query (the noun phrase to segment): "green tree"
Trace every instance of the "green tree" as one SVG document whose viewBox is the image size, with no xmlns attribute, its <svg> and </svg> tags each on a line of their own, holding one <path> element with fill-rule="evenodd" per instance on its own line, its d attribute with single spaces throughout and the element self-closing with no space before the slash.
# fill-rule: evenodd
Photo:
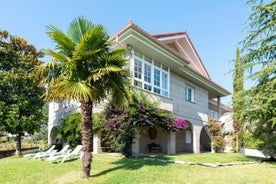
<svg viewBox="0 0 276 184">
<path fill-rule="evenodd" d="M 275 157 L 276 153 L 276 89 L 276 80 L 275 76 L 276 72 L 276 62 L 275 58 L 276 48 L 276 1 L 274 0 L 270 2 L 259 0 L 250 0 L 248 2 L 251 7 L 251 12 L 245 30 L 248 34 L 243 41 L 243 61 L 246 67 L 251 68 L 250 78 L 255 80 L 256 84 L 250 89 L 246 91 L 246 95 L 247 107 L 245 112 L 242 113 L 246 116 L 246 121 L 251 124 L 247 127 L 251 130 L 252 134 L 262 142 L 259 148 L 266 154 L 271 156 L 271 158 Z"/>
<path fill-rule="evenodd" d="M 70 25 L 66 34 L 56 27 L 51 25 L 47 27 L 47 34 L 56 44 L 56 51 L 48 50 L 45 52 L 52 57 L 52 61 L 43 65 L 40 69 L 40 73 L 43 79 L 42 82 L 49 86 L 45 95 L 45 100 L 54 100 L 59 101 L 64 99 L 69 100 L 74 100 L 80 102 L 81 114 L 81 130 L 83 150 L 82 169 L 82 178 L 86 178 L 90 177 L 91 164 L 92 160 L 92 109 L 94 104 L 104 99 L 111 94 L 112 102 L 117 106 L 123 105 L 128 96 L 126 85 L 128 82 L 128 71 L 122 67 L 127 63 L 122 57 L 124 50 L 116 50 L 110 51 L 108 41 L 109 37 L 105 28 L 101 25 L 94 24 L 89 20 L 83 17 L 77 17 Z"/>
<path fill-rule="evenodd" d="M 244 125 L 240 112 L 244 110 L 245 107 L 244 102 L 244 89 L 243 85 L 244 81 L 243 82 L 244 70 L 242 65 L 242 61 L 240 55 L 240 51 L 237 47 L 236 52 L 236 57 L 234 70 L 233 89 L 232 104 L 233 102 L 233 125 L 235 133 L 235 151 L 239 151 L 239 149 L 242 145 L 243 140 L 242 139 L 243 127 Z"/>
<path fill-rule="evenodd" d="M 40 127 L 43 122 L 43 111 L 42 113 L 43 102 L 40 97 L 44 93 L 44 88 L 39 86 L 39 79 L 35 75 L 33 69 L 41 63 L 38 59 L 42 57 L 42 53 L 36 51 L 35 47 L 29 44 L 23 39 L 17 36 L 12 36 L 6 31 L 1 31 L 0 34 L 0 122 L 1 120 L 0 130 L 8 132 L 16 135 L 16 155 L 21 155 L 21 136 L 26 132 L 32 134 L 40 129 Z"/>
</svg>

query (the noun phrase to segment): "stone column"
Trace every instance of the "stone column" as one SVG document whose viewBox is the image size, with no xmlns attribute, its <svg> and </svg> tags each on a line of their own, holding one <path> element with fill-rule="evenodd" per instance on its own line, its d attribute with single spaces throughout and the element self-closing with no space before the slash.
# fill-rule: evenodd
<svg viewBox="0 0 276 184">
<path fill-rule="evenodd" d="M 193 138 L 193 152 L 196 153 L 200 153 L 200 137 L 202 126 L 198 126 L 194 125 L 193 128 L 193 136 L 192 134 Z"/>
<path fill-rule="evenodd" d="M 221 106 L 220 108 L 221 105 L 220 98 L 218 95 L 217 99 L 217 103 L 218 113 L 218 120 L 221 116 Z"/>
<path fill-rule="evenodd" d="M 101 133 L 100 131 L 94 134 L 93 135 L 93 152 L 94 154 L 98 154 L 101 153 Z"/>
<path fill-rule="evenodd" d="M 48 147 L 50 147 L 53 143 L 53 138 L 51 134 L 52 130 L 54 126 L 55 120 L 55 102 L 51 102 L 49 103 L 48 116 Z"/>
<path fill-rule="evenodd" d="M 176 153 L 176 134 L 175 132 L 171 132 L 169 133 L 168 144 L 167 153 L 171 155 L 177 154 Z"/>
</svg>

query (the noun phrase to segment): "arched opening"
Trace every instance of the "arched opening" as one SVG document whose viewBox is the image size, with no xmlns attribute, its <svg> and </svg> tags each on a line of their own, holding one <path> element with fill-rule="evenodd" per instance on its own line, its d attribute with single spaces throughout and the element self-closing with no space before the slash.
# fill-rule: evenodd
<svg viewBox="0 0 276 184">
<path fill-rule="evenodd" d="M 57 130 L 57 129 L 54 125 L 50 130 L 50 133 L 48 139 L 48 147 L 56 143 L 57 139 L 56 136 L 57 132 L 56 134 Z"/>
<path fill-rule="evenodd" d="M 200 152 L 211 152 L 211 138 L 209 130 L 207 126 L 206 125 L 204 126 L 203 127 L 200 134 Z"/>
<path fill-rule="evenodd" d="M 192 124 L 187 120 L 185 120 L 189 127 L 187 129 L 181 130 L 177 132 L 176 133 L 176 153 L 192 153 L 193 151 L 193 137 Z"/>
<path fill-rule="evenodd" d="M 169 133 L 163 129 L 159 127 L 141 127 L 139 130 L 139 153 L 155 153 L 162 154 L 167 153 L 168 145 Z"/>
</svg>

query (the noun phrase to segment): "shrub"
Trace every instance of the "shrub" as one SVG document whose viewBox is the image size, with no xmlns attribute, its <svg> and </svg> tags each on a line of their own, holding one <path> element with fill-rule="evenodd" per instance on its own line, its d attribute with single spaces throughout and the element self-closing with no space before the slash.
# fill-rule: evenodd
<svg viewBox="0 0 276 184">
<path fill-rule="evenodd" d="M 221 152 L 225 149 L 226 143 L 226 142 L 223 137 L 223 135 L 222 133 L 220 124 L 214 119 L 209 118 L 208 125 L 208 127 L 212 136 L 212 145 L 215 152 Z"/>
</svg>

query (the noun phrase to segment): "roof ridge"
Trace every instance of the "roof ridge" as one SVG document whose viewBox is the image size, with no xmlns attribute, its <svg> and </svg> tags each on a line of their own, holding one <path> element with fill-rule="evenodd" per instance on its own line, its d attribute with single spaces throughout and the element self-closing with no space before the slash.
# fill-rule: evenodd
<svg viewBox="0 0 276 184">
<path fill-rule="evenodd" d="M 176 36 L 181 35 L 185 35 L 188 33 L 185 31 L 179 31 L 177 32 L 168 32 L 162 33 L 150 34 L 154 37 L 163 37 Z"/>
</svg>

